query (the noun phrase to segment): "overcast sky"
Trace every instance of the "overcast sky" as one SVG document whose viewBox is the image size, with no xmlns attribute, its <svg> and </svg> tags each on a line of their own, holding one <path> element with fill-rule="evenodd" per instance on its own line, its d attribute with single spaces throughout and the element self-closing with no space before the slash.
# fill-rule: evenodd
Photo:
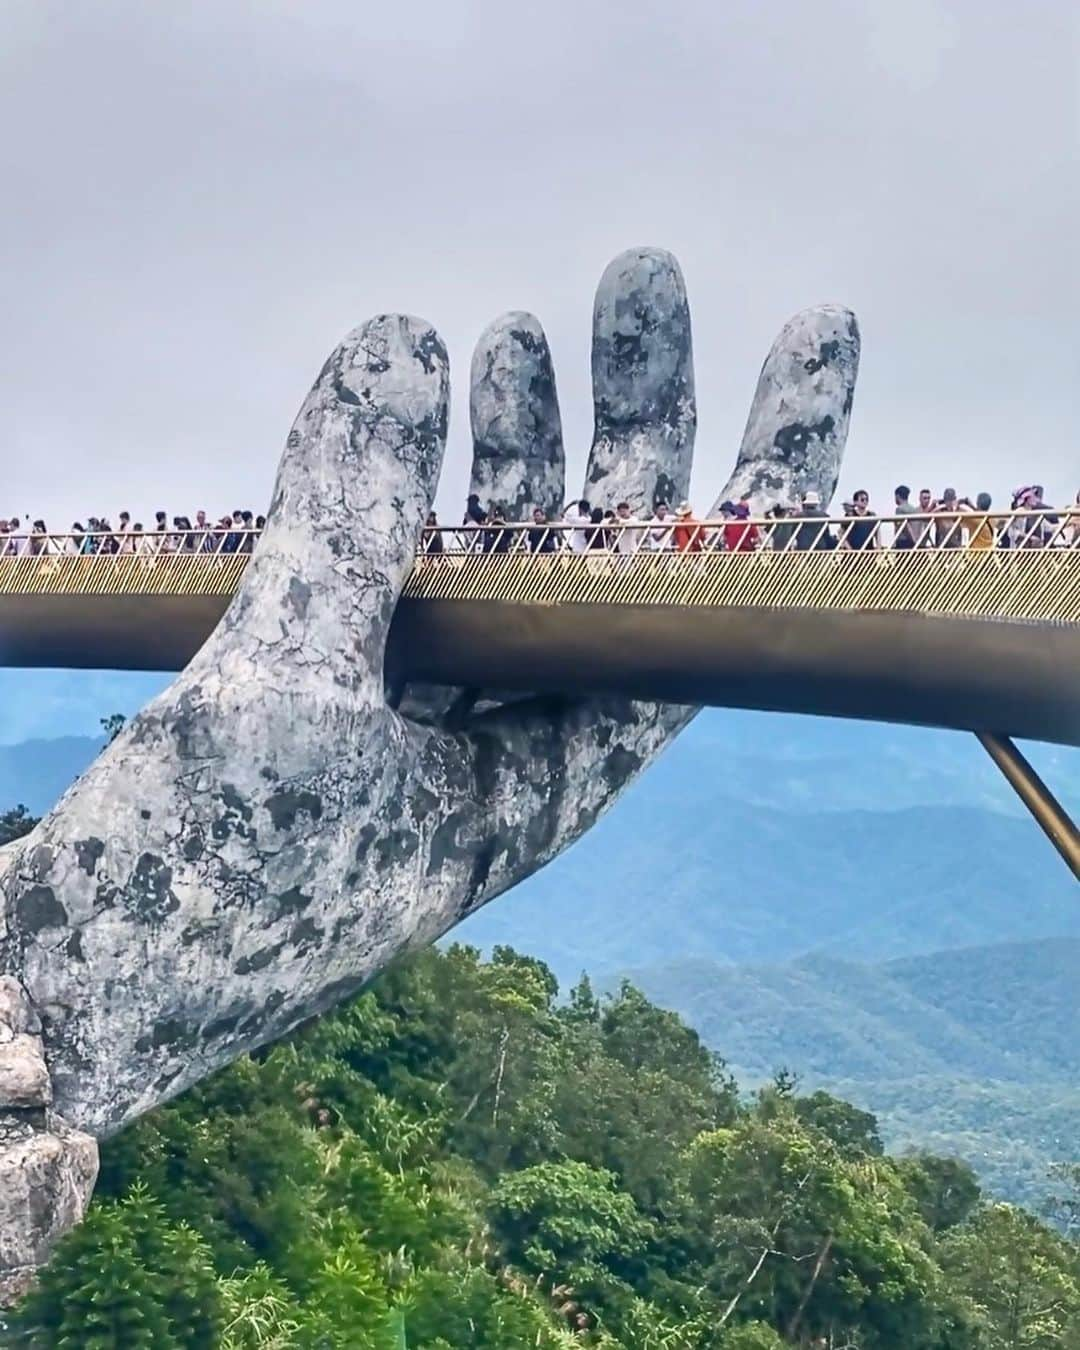
<svg viewBox="0 0 1080 1350">
<path fill-rule="evenodd" d="M 790 312 L 825 299 L 851 304 L 862 323 L 864 357 L 843 486 L 868 483 L 882 508 L 895 481 L 993 491 L 997 503 L 1020 481 L 1043 481 L 1056 502 L 1080 488 L 1078 25 L 1072 0 L 867 1 L 551 0 L 542 6 L 489 0 L 416 0 L 396 6 L 338 0 L 198 0 L 180 5 L 131 0 L 5 0 L 0 11 L 0 170 L 3 184 L 0 514 L 42 513 L 56 529 L 89 514 L 263 505 L 289 422 L 327 353 L 346 330 L 375 311 L 404 308 L 435 322 L 452 350 L 456 403 L 440 505 L 455 516 L 466 487 L 468 444 L 466 370 L 477 333 L 500 310 L 527 307 L 543 320 L 556 358 L 573 485 L 581 471 L 591 432 L 588 363 L 592 289 L 610 256 L 634 244 L 666 245 L 683 263 L 693 310 L 700 416 L 694 498 L 705 506 L 727 472 L 767 346 Z"/>
</svg>

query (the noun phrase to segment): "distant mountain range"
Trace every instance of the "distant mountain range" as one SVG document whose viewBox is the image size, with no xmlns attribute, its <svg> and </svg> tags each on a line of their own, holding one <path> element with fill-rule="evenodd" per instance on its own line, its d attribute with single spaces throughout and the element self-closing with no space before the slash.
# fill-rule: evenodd
<svg viewBox="0 0 1080 1350">
<path fill-rule="evenodd" d="M 893 1148 L 916 1143 L 969 1157 L 998 1192 L 1037 1203 L 1049 1160 L 1076 1156 L 1080 1107 L 1080 1031 L 1076 1003 L 1080 934 L 1080 893 L 1071 877 L 971 736 L 810 718 L 716 711 L 704 713 L 586 837 L 553 864 L 456 929 L 452 938 L 485 947 L 503 942 L 548 961 L 565 986 L 585 968 L 602 984 L 628 973 L 653 998 L 680 1011 L 749 1084 L 785 1067 L 878 1113 Z M 101 737 L 71 737 L 0 746 L 0 810 L 21 801 L 35 813 L 47 809 L 100 750 Z M 1080 810 L 1080 751 L 1036 746 L 1029 753 L 1063 800 Z M 100 715 L 128 707 L 120 699 L 100 704 Z"/>
<path fill-rule="evenodd" d="M 714 713 L 702 715 L 587 836 L 554 863 L 464 924 L 457 935 L 484 947 L 506 941 L 547 960 L 564 982 L 586 967 L 600 975 L 667 960 L 700 957 L 723 963 L 781 962 L 813 952 L 829 952 L 850 960 L 879 960 L 969 945 L 1080 935 L 1080 909 L 1076 883 L 971 736 L 805 718 Z M 1080 802 L 1080 751 L 1033 747 L 1036 763 L 1065 799 Z"/>
<path fill-rule="evenodd" d="M 484 947 L 506 941 L 545 959 L 565 984 L 586 967 L 600 979 L 623 970 L 694 958 L 730 964 L 783 962 L 820 951 L 851 961 L 888 959 L 951 948 L 1080 935 L 1080 910 L 1075 883 L 1030 818 L 1026 817 L 973 737 L 820 719 L 712 712 L 701 715 L 590 833 L 547 868 L 462 925 L 454 936 Z M 99 752 L 102 737 L 69 737 L 0 747 L 0 810 L 21 801 L 33 812 L 45 811 Z M 1080 752 L 1035 746 L 1038 765 L 1067 800 L 1080 800 Z"/>
<path fill-rule="evenodd" d="M 681 1013 L 726 1060 L 742 1083 L 760 1082 L 784 1067 L 797 1072 L 806 1087 L 824 1087 L 877 1113 L 891 1148 L 917 1145 L 960 1154 L 977 1166 L 985 1182 L 1000 1193 L 1035 1204 L 1047 1193 L 1046 1173 L 1051 1161 L 1077 1160 L 1080 1116 L 1080 1013 L 1077 1002 L 1080 938 L 955 949 L 921 957 L 868 965 L 817 954 L 781 965 L 733 967 L 697 958 L 627 970 L 624 974 L 654 1000 Z"/>
</svg>

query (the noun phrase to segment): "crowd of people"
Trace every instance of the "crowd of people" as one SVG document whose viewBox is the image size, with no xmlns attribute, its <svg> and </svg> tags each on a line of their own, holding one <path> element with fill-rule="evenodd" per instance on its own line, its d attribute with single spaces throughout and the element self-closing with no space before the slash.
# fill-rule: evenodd
<svg viewBox="0 0 1080 1350">
<path fill-rule="evenodd" d="M 994 511 L 990 493 L 980 492 L 973 500 L 948 487 L 938 496 L 924 487 L 913 502 L 909 486 L 895 488 L 893 508 L 883 519 L 871 508 L 869 492 L 859 489 L 843 507 L 843 519 L 832 520 L 817 491 L 807 490 L 796 504 L 775 503 L 760 520 L 753 520 L 749 499 L 722 502 L 717 523 L 698 519 L 687 501 L 674 508 L 659 500 L 647 520 L 637 517 L 626 500 L 607 510 L 584 499 L 569 501 L 558 520 L 550 520 L 542 508 L 534 509 L 527 529 L 510 529 L 514 523 L 484 509 L 476 493 L 469 497 L 457 544 L 466 551 L 499 553 L 512 551 L 635 554 L 643 551 L 700 552 L 798 551 L 945 548 L 989 549 L 1064 546 L 1080 547 L 1080 491 L 1071 506 L 1057 511 L 1046 501 L 1042 485 L 1025 486 L 1013 492 L 1008 512 Z M 447 543 L 434 512 L 428 518 L 424 549 L 429 557 L 446 551 Z"/>
<path fill-rule="evenodd" d="M 147 530 L 141 522 L 132 522 L 130 511 L 120 511 L 115 527 L 108 518 L 88 517 L 86 525 L 76 520 L 65 535 L 51 535 L 43 518 L 31 519 L 25 526 L 21 518 L 0 519 L 0 557 L 41 556 L 56 554 L 81 555 L 117 555 L 191 553 L 218 554 L 250 553 L 259 534 L 265 525 L 265 517 L 248 510 L 238 509 L 211 522 L 205 510 L 198 510 L 193 520 L 185 515 L 172 516 L 171 525 L 166 511 L 156 511 L 153 526 Z"/>
<path fill-rule="evenodd" d="M 860 489 L 843 506 L 843 517 L 831 519 L 817 492 L 809 490 L 794 504 L 777 503 L 755 521 L 748 498 L 721 503 L 718 522 L 698 519 L 687 501 L 675 506 L 659 500 L 648 518 L 638 517 L 625 499 L 607 510 L 584 499 L 569 501 L 558 520 L 552 520 L 537 506 L 528 522 L 510 521 L 483 507 L 477 494 L 470 495 L 454 547 L 470 552 L 499 553 L 522 550 L 541 554 L 602 552 L 625 555 L 647 552 L 727 552 L 951 548 L 1080 547 L 1080 491 L 1070 506 L 1055 510 L 1046 500 L 1042 485 L 1025 486 L 1014 491 L 1007 511 L 995 511 L 990 494 L 983 491 L 972 499 L 947 488 L 937 497 L 930 488 L 921 489 L 913 501 L 910 487 L 896 487 L 892 511 L 881 517 L 871 508 L 869 492 Z M 150 529 L 121 510 L 115 527 L 108 518 L 88 517 L 86 525 L 76 520 L 65 535 L 51 535 L 43 519 L 0 518 L 0 558 L 55 555 L 210 554 L 251 553 L 266 517 L 239 508 L 212 521 L 203 509 L 191 517 L 157 511 Z M 433 511 L 428 516 L 422 551 L 429 557 L 445 553 L 449 542 Z"/>
</svg>

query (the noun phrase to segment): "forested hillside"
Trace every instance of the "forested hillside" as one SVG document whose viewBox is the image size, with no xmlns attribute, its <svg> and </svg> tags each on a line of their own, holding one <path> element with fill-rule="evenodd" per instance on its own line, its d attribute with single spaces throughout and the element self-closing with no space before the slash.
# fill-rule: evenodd
<svg viewBox="0 0 1080 1350">
<path fill-rule="evenodd" d="M 342 1347 L 356 1350 L 520 1350 L 578 1346 L 633 1350 L 778 1350 L 785 1346 L 866 1350 L 1076 1350 L 1080 1345 L 1080 1247 L 1029 1213 L 983 1200 L 968 1168 L 941 1158 L 885 1156 L 873 1117 L 823 1093 L 800 1096 L 783 1076 L 746 1100 L 694 1032 L 627 984 L 600 1001 L 584 980 L 560 1003 L 554 978 L 542 963 L 503 949 L 484 962 L 474 949 L 429 950 L 391 970 L 360 998 L 281 1043 L 237 1063 L 104 1145 L 99 1192 L 86 1222 L 62 1243 L 39 1288 L 14 1315 L 7 1342 L 41 1348 Z M 1061 1222 L 1080 1215 L 1076 1173 L 1059 1177 Z"/>
<path fill-rule="evenodd" d="M 798 1073 L 806 1085 L 827 1087 L 877 1112 L 892 1147 L 923 1145 L 957 1153 L 975 1164 L 985 1184 L 998 1194 L 1038 1204 L 1046 1194 L 1046 1171 L 1052 1162 L 1075 1156 L 1080 1104 L 1080 1021 L 1076 995 L 1080 939 L 963 949 L 869 966 L 817 955 L 782 965 L 733 968 L 698 959 L 634 969 L 629 975 L 651 998 L 683 1015 L 712 1047 L 723 1048 L 735 1071 L 749 1082 L 765 1080 L 784 1066 Z"/>
</svg>

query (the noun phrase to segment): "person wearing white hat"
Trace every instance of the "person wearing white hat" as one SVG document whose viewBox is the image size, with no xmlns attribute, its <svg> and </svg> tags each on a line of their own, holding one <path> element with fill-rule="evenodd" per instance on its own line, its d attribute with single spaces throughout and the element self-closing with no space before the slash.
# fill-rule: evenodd
<svg viewBox="0 0 1080 1350">
<path fill-rule="evenodd" d="M 799 514 L 800 518 L 808 522 L 797 529 L 793 543 L 794 549 L 806 551 L 831 549 L 835 547 L 835 539 L 824 523 L 828 518 L 826 510 L 822 507 L 820 496 L 816 490 L 810 488 L 802 495 L 802 506 Z"/>
<path fill-rule="evenodd" d="M 690 503 L 684 501 L 676 510 L 677 523 L 673 532 L 674 549 L 678 552 L 701 552 L 704 544 L 704 532 L 699 522 L 694 518 Z"/>
</svg>

